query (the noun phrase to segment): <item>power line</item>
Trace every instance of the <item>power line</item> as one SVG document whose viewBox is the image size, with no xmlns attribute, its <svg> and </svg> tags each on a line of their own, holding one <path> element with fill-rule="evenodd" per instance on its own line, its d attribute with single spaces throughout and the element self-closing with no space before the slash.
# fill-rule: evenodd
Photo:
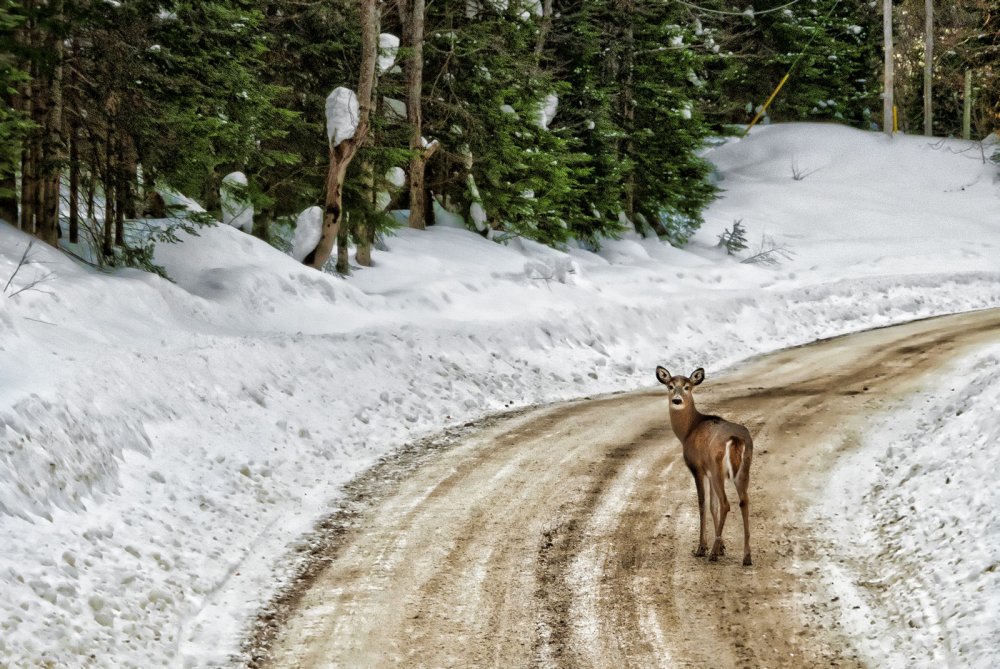
<svg viewBox="0 0 1000 669">
<path fill-rule="evenodd" d="M 747 10 L 740 12 L 717 10 L 708 8 L 681 0 L 675 0 L 681 4 L 696 9 L 703 12 L 722 15 L 741 16 L 753 16 L 766 14 L 785 9 L 802 1 L 800 0 L 793 0 L 783 5 L 760 11 L 756 11 L 751 8 L 749 10 L 749 15 Z"/>
</svg>

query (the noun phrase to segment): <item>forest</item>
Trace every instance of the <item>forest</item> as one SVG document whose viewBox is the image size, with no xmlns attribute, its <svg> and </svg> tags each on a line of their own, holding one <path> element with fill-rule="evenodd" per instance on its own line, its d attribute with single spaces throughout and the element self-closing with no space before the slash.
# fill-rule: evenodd
<svg viewBox="0 0 1000 669">
<path fill-rule="evenodd" d="M 628 228 L 681 245 L 700 224 L 702 210 L 719 189 L 699 151 L 719 138 L 741 133 L 787 73 L 787 81 L 763 116 L 769 121 L 824 121 L 880 130 L 883 87 L 883 9 L 880 3 L 857 0 L 654 1 L 650 0 L 211 0 L 0 0 L 0 218 L 52 245 L 86 244 L 96 265 L 153 268 L 152 248 L 176 229 L 222 218 L 226 190 L 254 209 L 245 231 L 288 251 L 297 216 L 310 207 L 321 207 L 322 228 L 299 258 L 308 265 L 349 273 L 348 246 L 355 246 L 357 266 L 371 264 L 371 247 L 394 225 L 423 228 L 448 215 L 499 241 L 518 235 L 560 248 L 571 241 L 592 247 Z M 995 0 L 938 1 L 929 33 L 925 2 L 902 0 L 892 4 L 894 93 L 900 132 L 958 137 L 963 131 L 963 103 L 968 99 L 972 138 L 983 138 L 1000 127 L 1000 4 Z M 145 235 L 132 229 L 145 218 L 175 221 Z M 177 194 L 199 203 L 200 215 L 176 212 Z M 929 132 L 925 125 L 925 90 L 934 111 Z"/>
</svg>

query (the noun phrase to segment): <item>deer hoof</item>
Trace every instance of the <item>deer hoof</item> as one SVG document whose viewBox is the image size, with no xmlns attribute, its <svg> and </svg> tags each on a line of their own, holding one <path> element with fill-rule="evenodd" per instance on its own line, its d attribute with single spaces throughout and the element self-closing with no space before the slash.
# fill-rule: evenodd
<svg viewBox="0 0 1000 669">
<path fill-rule="evenodd" d="M 714 552 L 709 555 L 708 561 L 713 562 L 717 562 L 718 560 L 718 554 Z"/>
<path fill-rule="evenodd" d="M 743 566 L 752 566 L 752 563 L 751 556 L 748 554 L 744 556 L 743 562 Z"/>
<path fill-rule="evenodd" d="M 707 550 L 707 546 L 700 546 L 692 553 L 696 557 L 705 557 Z"/>
<path fill-rule="evenodd" d="M 718 554 L 722 556 L 726 555 L 726 549 L 724 543 L 720 543 L 718 550 Z"/>
</svg>

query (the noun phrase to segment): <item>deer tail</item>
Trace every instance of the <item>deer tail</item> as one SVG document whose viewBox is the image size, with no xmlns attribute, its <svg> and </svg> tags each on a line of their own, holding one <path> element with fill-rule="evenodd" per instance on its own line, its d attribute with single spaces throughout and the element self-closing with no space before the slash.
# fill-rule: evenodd
<svg viewBox="0 0 1000 669">
<path fill-rule="evenodd" d="M 725 442 L 724 463 L 725 471 L 728 479 L 734 480 L 744 474 L 744 468 L 748 466 L 749 460 L 746 444 L 742 439 L 732 436 Z"/>
</svg>

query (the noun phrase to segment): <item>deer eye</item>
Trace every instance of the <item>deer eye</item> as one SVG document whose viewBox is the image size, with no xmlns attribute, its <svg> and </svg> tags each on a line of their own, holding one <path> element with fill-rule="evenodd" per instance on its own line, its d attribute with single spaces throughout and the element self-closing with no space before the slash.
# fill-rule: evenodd
<svg viewBox="0 0 1000 669">
<path fill-rule="evenodd" d="M 685 385 L 684 388 L 685 391 L 689 391 L 690 390 L 690 386 L 689 385 Z"/>
<path fill-rule="evenodd" d="M 674 390 L 674 386 L 671 384 L 672 385 L 668 385 L 668 390 Z"/>
</svg>

